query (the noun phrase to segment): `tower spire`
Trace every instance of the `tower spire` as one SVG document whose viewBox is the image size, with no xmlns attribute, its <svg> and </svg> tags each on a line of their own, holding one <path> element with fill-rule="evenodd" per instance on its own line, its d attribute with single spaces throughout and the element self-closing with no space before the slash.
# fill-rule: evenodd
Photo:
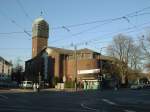
<svg viewBox="0 0 150 112">
<path fill-rule="evenodd" d="M 40 17 L 44 16 L 43 15 L 43 11 L 40 12 Z"/>
<path fill-rule="evenodd" d="M 49 26 L 47 22 L 41 17 L 38 18 L 34 20 L 36 21 L 33 22 L 32 29 L 32 58 L 33 58 L 39 54 L 43 49 L 47 47 L 48 42 L 49 30 Z"/>
</svg>

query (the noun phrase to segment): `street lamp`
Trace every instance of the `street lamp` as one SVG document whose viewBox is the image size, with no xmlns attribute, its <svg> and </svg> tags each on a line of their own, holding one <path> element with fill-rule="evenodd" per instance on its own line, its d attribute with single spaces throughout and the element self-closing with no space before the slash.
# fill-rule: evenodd
<svg viewBox="0 0 150 112">
<path fill-rule="evenodd" d="M 101 57 L 102 47 L 100 50 L 100 73 L 102 76 L 102 55 Z"/>
<path fill-rule="evenodd" d="M 38 80 L 40 86 L 41 80 L 41 76 L 39 71 L 39 73 Z"/>
<path fill-rule="evenodd" d="M 100 72 L 99 76 L 100 74 L 99 79 L 100 80 L 99 83 L 101 82 L 100 87 L 102 91 L 103 83 L 103 67 L 102 58 L 102 54 L 101 56 L 102 52 L 101 54 L 103 48 L 105 48 L 107 47 L 104 47 L 100 48 L 99 56 L 100 64 Z"/>
<path fill-rule="evenodd" d="M 71 46 L 75 47 L 74 48 L 74 62 L 75 60 L 74 64 L 75 70 L 74 71 L 74 75 L 75 85 L 75 89 L 77 92 L 77 46 L 72 43 Z"/>
<path fill-rule="evenodd" d="M 100 81 L 99 81 L 99 84 L 100 84 L 100 89 L 102 90 L 102 81 L 104 80 L 102 79 L 102 56 L 101 55 L 102 48 L 100 49 L 99 55 L 100 57 L 99 58 L 101 58 L 99 59 L 100 60 L 100 74 L 99 74 L 100 76 L 99 76 L 99 79 Z M 101 83 L 100 83 L 101 82 Z"/>
<path fill-rule="evenodd" d="M 75 89 L 77 92 L 77 46 L 75 44 L 74 48 L 75 52 Z"/>
</svg>

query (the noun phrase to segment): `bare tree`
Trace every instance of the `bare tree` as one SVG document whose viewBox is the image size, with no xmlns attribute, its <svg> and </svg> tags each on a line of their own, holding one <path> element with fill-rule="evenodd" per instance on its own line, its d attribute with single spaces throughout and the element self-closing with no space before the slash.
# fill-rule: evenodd
<svg viewBox="0 0 150 112">
<path fill-rule="evenodd" d="M 129 66 L 131 69 L 136 70 L 138 69 L 138 71 L 141 67 L 142 54 L 140 45 L 138 43 L 138 45 L 133 43 L 133 47 L 132 45 L 131 50 L 129 57 Z"/>
<path fill-rule="evenodd" d="M 21 60 L 18 58 L 17 59 L 14 65 L 16 66 L 13 67 L 12 74 L 12 80 L 13 80 L 19 83 L 23 80 L 23 67 L 20 63 Z"/>
<path fill-rule="evenodd" d="M 142 57 L 144 61 L 145 65 L 145 66 L 149 72 L 150 70 L 150 33 L 148 33 L 146 34 L 141 36 L 140 39 L 141 41 L 140 42 L 142 50 L 143 57 Z"/>
<path fill-rule="evenodd" d="M 140 47 L 134 43 L 133 39 L 131 37 L 124 35 L 120 34 L 116 36 L 115 36 L 111 45 L 109 45 L 108 53 L 109 55 L 114 57 L 118 59 L 120 61 L 116 63 L 119 63 L 118 69 L 119 69 L 122 80 L 121 79 L 122 84 L 128 83 L 126 81 L 126 79 L 129 71 L 129 67 L 133 69 L 137 69 L 137 66 L 140 61 Z"/>
</svg>

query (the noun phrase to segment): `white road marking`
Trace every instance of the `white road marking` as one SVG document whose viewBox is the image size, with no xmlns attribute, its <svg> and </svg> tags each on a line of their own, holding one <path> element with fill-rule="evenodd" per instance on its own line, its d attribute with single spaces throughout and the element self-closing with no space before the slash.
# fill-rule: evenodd
<svg viewBox="0 0 150 112">
<path fill-rule="evenodd" d="M 103 99 L 101 100 L 111 105 L 116 105 L 117 106 L 118 105 L 119 107 L 119 104 L 115 104 L 117 103 L 111 101 L 107 99 Z M 126 110 L 128 109 L 124 110 L 124 112 L 135 112 L 137 111 L 131 110 Z"/>
<path fill-rule="evenodd" d="M 99 110 L 94 108 L 91 108 L 87 106 L 83 103 L 81 103 L 81 107 L 85 109 L 86 109 L 99 112 Z"/>
<path fill-rule="evenodd" d="M 135 112 L 137 111 L 131 110 L 124 110 L 124 112 Z"/>
<path fill-rule="evenodd" d="M 107 99 L 103 99 L 101 100 L 111 105 L 118 105 L 116 103 L 111 101 Z"/>
<path fill-rule="evenodd" d="M 0 98 L 7 99 L 8 99 L 8 97 L 3 95 L 0 95 Z"/>
</svg>

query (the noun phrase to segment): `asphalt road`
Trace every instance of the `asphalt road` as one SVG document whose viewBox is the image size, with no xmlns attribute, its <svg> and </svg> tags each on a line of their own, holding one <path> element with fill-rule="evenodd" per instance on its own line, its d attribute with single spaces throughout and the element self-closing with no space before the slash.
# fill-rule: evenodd
<svg viewBox="0 0 150 112">
<path fill-rule="evenodd" d="M 112 90 L 99 91 L 73 92 L 63 92 L 43 91 L 39 93 L 28 92 L 24 93 L 25 92 L 15 93 L 0 93 L 0 112 L 150 112 L 150 90 L 133 90 L 123 89 L 125 90 L 120 90 L 116 91 Z"/>
</svg>

